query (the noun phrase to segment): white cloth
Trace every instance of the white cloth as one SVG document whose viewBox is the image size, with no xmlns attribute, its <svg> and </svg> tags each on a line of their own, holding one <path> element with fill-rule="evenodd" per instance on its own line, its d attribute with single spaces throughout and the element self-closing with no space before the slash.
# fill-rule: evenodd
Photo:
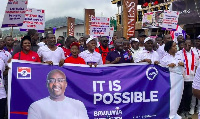
<svg viewBox="0 0 200 119">
<path fill-rule="evenodd" d="M 170 74 L 170 83 L 171 87 L 170 92 L 170 113 L 169 118 L 172 119 L 181 119 L 181 118 L 177 113 L 181 100 L 183 92 L 184 86 L 184 82 L 182 73 L 183 67 L 179 66 L 177 66 L 173 68 L 169 68 Z"/>
<path fill-rule="evenodd" d="M 184 64 L 184 59 L 181 54 L 180 56 L 180 53 L 176 53 L 175 56 L 173 56 L 168 53 L 166 53 L 164 57 L 160 60 L 160 62 L 163 67 L 168 67 L 166 66 L 172 63 L 176 64 L 177 67 L 178 65 L 179 62 L 183 62 Z"/>
<path fill-rule="evenodd" d="M 0 99 L 6 98 L 6 92 L 4 86 L 3 77 L 3 73 L 5 70 L 5 64 L 3 60 L 1 58 L 0 61 Z"/>
<path fill-rule="evenodd" d="M 135 62 L 135 57 L 137 54 L 138 53 L 144 49 L 140 48 L 138 50 L 134 50 L 132 47 L 130 48 L 133 59 Z"/>
<path fill-rule="evenodd" d="M 89 119 L 88 114 L 87 116 L 87 111 L 83 103 L 82 102 L 71 98 L 65 97 L 66 98 L 62 101 L 54 101 L 49 98 L 51 97 L 47 97 L 43 99 L 42 99 L 31 104 L 28 110 L 28 119 Z"/>
<path fill-rule="evenodd" d="M 0 56 L 3 60 L 6 66 L 7 66 L 7 63 L 10 58 L 12 58 L 11 54 L 7 51 L 3 50 L 0 50 Z"/>
<path fill-rule="evenodd" d="M 155 61 L 159 61 L 159 56 L 157 52 L 153 50 L 153 51 L 150 52 L 146 50 L 143 50 L 141 51 L 135 55 L 135 59 L 134 62 L 137 63 L 145 59 L 151 59 L 152 63 L 153 65 Z"/>
<path fill-rule="evenodd" d="M 91 53 L 87 50 L 82 52 L 79 54 L 80 57 L 84 59 L 86 63 L 90 62 L 94 62 L 98 64 L 99 65 L 103 65 L 103 63 L 102 59 L 101 54 L 95 51 L 92 53 Z"/>
<path fill-rule="evenodd" d="M 196 71 L 195 77 L 193 81 L 192 87 L 195 89 L 200 90 L 200 67 L 199 65 Z M 199 112 L 198 117 L 200 119 L 200 114 Z"/>
<path fill-rule="evenodd" d="M 40 47 L 37 52 L 40 58 L 41 56 L 42 58 L 42 60 L 43 62 L 48 61 L 52 61 L 54 63 L 59 63 L 61 59 L 65 59 L 64 52 L 62 48 L 58 47 L 57 48 L 55 51 L 50 50 L 46 45 L 41 47 Z"/>
<path fill-rule="evenodd" d="M 45 43 L 43 42 L 39 42 L 37 45 L 40 47 L 45 46 Z"/>
<path fill-rule="evenodd" d="M 159 54 L 159 59 L 161 59 L 168 53 L 164 50 L 165 44 L 161 45 L 163 46 L 159 46 L 159 48 L 157 50 L 158 56 Z"/>
<path fill-rule="evenodd" d="M 188 61 L 189 75 L 187 75 L 186 64 L 186 62 L 184 62 L 184 65 L 185 69 L 183 74 L 184 80 L 184 81 L 188 82 L 189 81 L 193 81 L 193 80 L 195 73 L 195 68 L 193 72 L 191 69 L 192 59 L 192 52 L 191 54 L 192 50 L 191 49 L 188 53 L 186 50 L 186 53 Z M 195 62 L 194 60 L 195 64 L 194 62 L 195 67 L 198 66 L 198 56 L 193 52 L 195 56 Z M 179 54 L 183 59 L 185 61 L 184 53 L 182 49 L 181 51 L 178 51 L 177 54 Z"/>
<path fill-rule="evenodd" d="M 197 67 L 199 65 L 200 61 L 200 50 L 195 47 L 191 48 L 194 53 L 198 58 L 198 62 Z"/>
<path fill-rule="evenodd" d="M 200 90 L 200 67 L 199 65 L 196 71 L 195 77 L 193 81 L 192 87 L 195 89 Z"/>
</svg>

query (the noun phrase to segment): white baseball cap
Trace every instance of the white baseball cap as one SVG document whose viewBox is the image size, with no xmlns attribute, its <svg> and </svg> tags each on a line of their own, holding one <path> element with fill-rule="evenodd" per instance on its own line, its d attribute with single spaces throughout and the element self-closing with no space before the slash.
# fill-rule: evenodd
<svg viewBox="0 0 200 119">
<path fill-rule="evenodd" d="M 97 43 L 97 38 L 96 38 L 92 36 L 89 36 L 91 37 L 86 40 L 86 44 L 87 44 L 94 39 Z"/>
<path fill-rule="evenodd" d="M 144 40 L 144 44 L 145 43 L 150 40 L 154 42 L 153 38 L 148 37 Z"/>
<path fill-rule="evenodd" d="M 140 41 L 136 38 L 131 38 L 131 42 L 134 41 L 138 42 Z"/>
</svg>

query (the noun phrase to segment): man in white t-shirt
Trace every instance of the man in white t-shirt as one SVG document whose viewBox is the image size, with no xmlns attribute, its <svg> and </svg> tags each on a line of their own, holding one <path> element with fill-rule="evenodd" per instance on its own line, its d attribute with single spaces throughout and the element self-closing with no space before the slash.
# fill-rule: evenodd
<svg viewBox="0 0 200 119">
<path fill-rule="evenodd" d="M 146 62 L 150 64 L 159 64 L 159 56 L 157 52 L 153 50 L 153 46 L 154 40 L 152 38 L 148 37 L 144 40 L 144 43 L 145 49 L 141 51 L 135 55 L 135 59 L 134 61 L 135 63 L 142 62 Z"/>
<path fill-rule="evenodd" d="M 67 86 L 67 83 L 65 74 L 60 70 L 55 69 L 55 70 L 50 71 L 48 75 L 47 76 L 47 85 L 50 96 L 43 99 L 37 101 L 31 104 L 28 110 L 28 119 L 89 119 L 88 114 L 87 116 L 87 111 L 84 105 L 81 101 L 70 98 L 65 96 L 64 93 Z"/>
<path fill-rule="evenodd" d="M 84 59 L 87 64 L 90 65 L 91 68 L 93 64 L 96 68 L 97 65 L 103 65 L 103 63 L 102 59 L 101 54 L 95 51 L 97 40 L 95 37 L 94 39 L 91 35 L 91 37 L 87 39 L 86 43 L 87 47 L 87 50 L 84 51 L 79 54 L 80 57 Z"/>
<path fill-rule="evenodd" d="M 168 41 L 172 41 L 172 39 L 171 35 L 167 34 L 169 35 L 165 35 L 163 39 L 164 41 L 164 43 L 161 47 L 160 45 L 158 49 L 157 50 L 158 55 L 159 53 L 159 59 L 161 59 L 167 54 L 165 50 L 164 49 L 165 45 Z"/>
<path fill-rule="evenodd" d="M 51 34 L 47 34 L 46 39 L 47 45 L 40 47 L 37 52 L 39 56 L 43 62 L 51 65 L 59 63 L 59 66 L 62 66 L 64 63 L 65 58 L 63 49 L 59 47 L 55 46 L 56 42 L 56 40 L 55 35 L 50 33 Z"/>
<path fill-rule="evenodd" d="M 7 95 L 6 97 L 6 92 L 4 86 L 3 77 L 3 73 L 5 70 L 5 64 L 1 57 L 0 58 L 0 119 L 4 119 L 6 109 L 5 111 L 5 109 L 7 102 L 6 104 L 7 98 L 6 100 Z"/>
<path fill-rule="evenodd" d="M 190 110 L 190 106 L 192 98 L 192 87 L 193 77 L 194 79 L 196 69 L 198 65 L 197 66 L 198 62 L 198 56 L 195 54 L 194 53 L 192 49 L 191 50 L 192 41 L 190 39 L 186 39 L 188 40 L 185 40 L 185 47 L 183 49 L 178 52 L 182 57 L 184 60 L 184 67 L 185 69 L 183 74 L 184 80 L 184 87 L 181 103 L 179 108 L 179 112 L 183 114 L 180 114 L 188 117 L 191 117 L 191 115 L 188 115 L 188 113 Z M 196 100 L 193 102 L 191 103 L 196 103 Z M 195 107 L 195 104 L 194 105 Z"/>
</svg>

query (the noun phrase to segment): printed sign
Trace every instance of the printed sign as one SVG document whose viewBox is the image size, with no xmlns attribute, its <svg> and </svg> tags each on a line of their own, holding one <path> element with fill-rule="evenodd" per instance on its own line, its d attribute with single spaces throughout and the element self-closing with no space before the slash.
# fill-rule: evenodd
<svg viewBox="0 0 200 119">
<path fill-rule="evenodd" d="M 45 24 L 45 10 L 38 9 L 32 8 L 30 8 L 26 10 L 25 18 L 23 22 L 23 25 L 20 29 L 20 31 L 27 31 L 29 29 L 34 29 L 38 31 L 38 32 L 42 32 L 42 33 L 44 32 Z"/>
<path fill-rule="evenodd" d="M 27 8 L 28 0 L 8 0 L 8 2 L 4 16 L 4 18 L 2 24 L 2 28 L 7 27 L 18 27 L 23 25 L 23 22 L 25 17 L 25 13 Z"/>
</svg>

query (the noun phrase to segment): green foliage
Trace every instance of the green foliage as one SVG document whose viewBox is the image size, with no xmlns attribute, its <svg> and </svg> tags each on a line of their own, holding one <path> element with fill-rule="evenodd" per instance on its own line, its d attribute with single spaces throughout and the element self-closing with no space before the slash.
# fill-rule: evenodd
<svg viewBox="0 0 200 119">
<path fill-rule="evenodd" d="M 49 27 L 53 28 L 54 27 L 67 26 L 67 17 L 60 17 L 58 18 L 54 18 L 50 20 L 46 21 L 45 26 L 45 28 L 49 28 Z M 75 19 L 75 24 L 82 23 L 85 21 L 79 19 Z"/>
</svg>

